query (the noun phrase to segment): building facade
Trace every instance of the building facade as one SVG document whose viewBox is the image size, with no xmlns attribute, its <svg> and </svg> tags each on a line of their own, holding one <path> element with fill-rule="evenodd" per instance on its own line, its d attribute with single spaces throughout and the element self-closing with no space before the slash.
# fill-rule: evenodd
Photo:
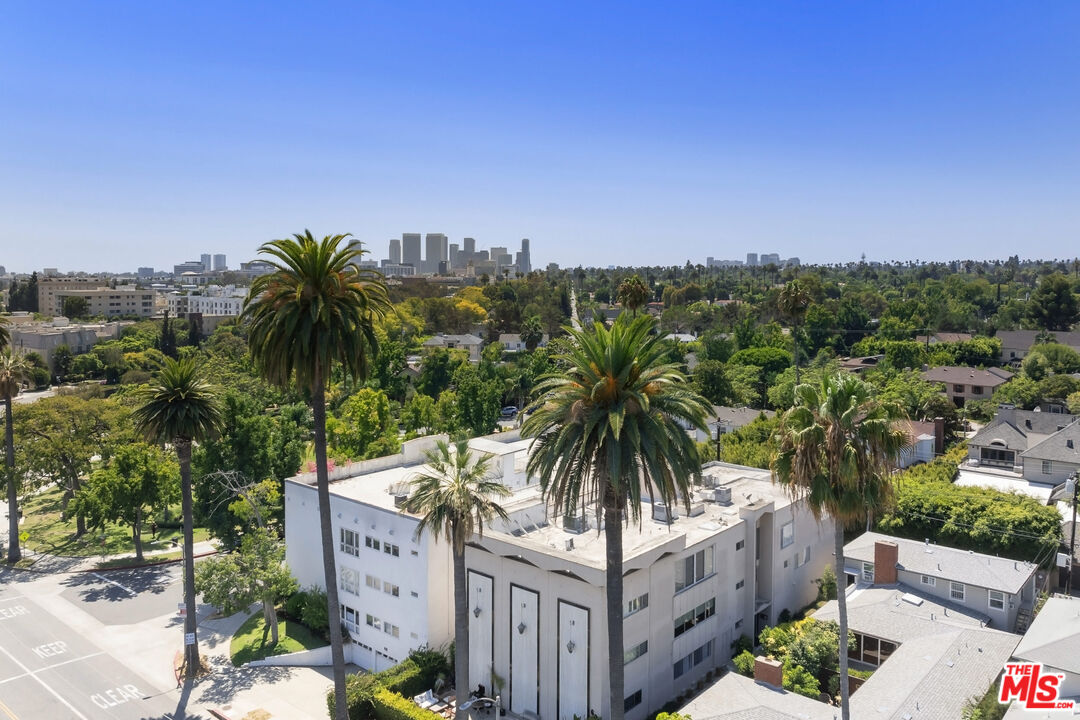
<svg viewBox="0 0 1080 720">
<path fill-rule="evenodd" d="M 125 316 L 153 317 L 155 309 L 155 294 L 153 290 L 139 288 L 133 285 L 119 285 L 115 288 L 109 287 L 106 281 L 96 278 L 68 277 L 43 277 L 38 280 L 39 313 L 55 317 L 64 316 L 63 305 L 66 297 L 80 297 L 86 300 L 90 316 L 112 317 Z"/>
</svg>

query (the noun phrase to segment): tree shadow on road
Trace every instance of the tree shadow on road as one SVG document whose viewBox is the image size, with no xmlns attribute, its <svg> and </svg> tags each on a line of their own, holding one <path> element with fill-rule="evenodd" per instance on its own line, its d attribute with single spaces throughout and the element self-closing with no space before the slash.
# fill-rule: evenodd
<svg viewBox="0 0 1080 720">
<path fill-rule="evenodd" d="M 198 703 L 208 705 L 227 704 L 239 693 L 249 690 L 258 685 L 272 684 L 290 679 L 294 673 L 290 667 L 264 667 L 242 668 L 233 667 L 227 657 L 219 656 L 207 659 L 213 664 L 213 672 L 199 681 L 195 690 L 195 698 Z"/>
<path fill-rule="evenodd" d="M 112 572 L 107 574 L 86 572 L 71 573 L 61 583 L 70 588 L 80 589 L 80 599 L 86 602 L 97 602 L 103 600 L 113 602 L 127 600 L 144 593 L 160 594 L 166 591 L 174 579 L 169 570 L 155 567 L 142 569 L 138 571 Z"/>
</svg>

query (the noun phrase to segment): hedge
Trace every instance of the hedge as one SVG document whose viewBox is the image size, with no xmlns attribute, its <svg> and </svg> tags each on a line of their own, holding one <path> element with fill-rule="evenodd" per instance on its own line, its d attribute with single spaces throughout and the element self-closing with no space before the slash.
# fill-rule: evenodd
<svg viewBox="0 0 1080 720">
<path fill-rule="evenodd" d="M 346 693 L 350 720 L 371 720 L 376 717 L 375 695 L 383 690 L 410 698 L 432 689 L 440 675 L 449 674 L 449 662 L 444 654 L 436 650 L 419 649 L 412 652 L 406 660 L 380 673 L 347 675 L 346 680 Z M 335 707 L 334 694 L 331 688 L 326 698 L 329 712 L 333 718 Z"/>
<path fill-rule="evenodd" d="M 410 699 L 386 689 L 380 689 L 373 697 L 374 712 L 376 720 L 442 720 L 441 716 L 431 711 L 420 707 Z"/>
</svg>

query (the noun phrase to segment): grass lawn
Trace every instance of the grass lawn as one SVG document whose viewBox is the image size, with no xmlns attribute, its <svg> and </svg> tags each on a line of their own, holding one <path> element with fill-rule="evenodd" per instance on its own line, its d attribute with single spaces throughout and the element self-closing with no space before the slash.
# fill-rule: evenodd
<svg viewBox="0 0 1080 720">
<path fill-rule="evenodd" d="M 106 560 L 97 564 L 97 569 L 108 569 L 120 567 L 128 567 L 136 565 L 134 558 L 128 557 L 123 557 Z M 172 552 L 149 556 L 145 557 L 144 564 L 148 565 L 162 563 L 168 561 L 174 561 L 182 559 L 182 551 Z"/>
<path fill-rule="evenodd" d="M 231 660 L 234 666 L 240 666 L 248 662 L 275 655 L 279 655 L 322 647 L 328 644 L 310 632 L 306 627 L 295 621 L 278 619 L 279 639 L 277 645 L 271 644 L 269 627 L 265 627 L 263 615 L 260 607 L 237 631 L 231 640 L 230 649 Z"/>
<path fill-rule="evenodd" d="M 133 553 L 134 547 L 130 527 L 112 524 L 106 526 L 103 538 L 100 529 L 91 529 L 81 538 L 75 540 L 75 521 L 73 517 L 66 520 L 61 520 L 62 492 L 59 488 L 51 488 L 29 498 L 23 505 L 24 518 L 19 528 L 29 536 L 24 546 L 34 551 L 62 556 L 79 557 Z M 143 532 L 143 551 L 171 549 L 173 538 L 182 543 L 182 535 L 179 528 L 160 528 L 156 539 L 152 539 L 148 523 Z M 194 532 L 195 543 L 209 538 L 206 528 L 195 527 Z M 179 514 L 178 509 L 171 515 L 176 518 Z"/>
</svg>

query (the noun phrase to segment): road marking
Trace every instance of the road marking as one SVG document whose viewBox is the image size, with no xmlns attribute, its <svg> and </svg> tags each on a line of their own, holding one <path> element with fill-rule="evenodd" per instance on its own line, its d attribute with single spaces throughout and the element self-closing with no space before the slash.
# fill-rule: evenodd
<svg viewBox="0 0 1080 720">
<path fill-rule="evenodd" d="M 0 710 L 3 710 L 10 720 L 18 720 L 18 718 L 11 709 L 0 700 Z"/>
<path fill-rule="evenodd" d="M 56 641 L 51 643 L 47 643 L 37 647 L 33 648 L 33 652 L 40 658 L 43 659 L 67 653 L 67 644 L 63 641 Z"/>
<path fill-rule="evenodd" d="M 19 595 L 11 595 L 4 597 L 0 598 L 0 602 L 5 602 L 14 600 L 25 599 L 25 596 Z"/>
<path fill-rule="evenodd" d="M 133 700 L 141 699 L 143 696 L 136 686 L 128 684 L 123 686 L 108 689 L 104 692 L 90 696 L 91 701 L 97 706 L 102 709 L 107 709 L 127 702 Z"/>
<path fill-rule="evenodd" d="M 0 680 L 0 685 L 16 680 L 30 676 L 66 665 L 89 659 L 105 654 L 105 650 L 94 653 L 45 666 L 35 671 L 27 671 L 21 674 Z"/>
<path fill-rule="evenodd" d="M 89 573 L 93 576 L 105 582 L 113 585 L 127 592 L 132 597 L 136 597 L 137 593 L 129 588 L 117 582 L 107 578 L 97 573 Z"/>
<path fill-rule="evenodd" d="M 73 713 L 73 715 L 81 720 L 89 720 L 89 718 L 74 707 L 61 695 L 16 658 L 6 649 L 0 646 L 0 651 L 25 672 L 28 674 Z"/>
<path fill-rule="evenodd" d="M 0 608 L 0 620 L 6 620 L 21 616 L 28 615 L 30 611 L 24 605 L 17 605 L 6 608 Z"/>
</svg>

